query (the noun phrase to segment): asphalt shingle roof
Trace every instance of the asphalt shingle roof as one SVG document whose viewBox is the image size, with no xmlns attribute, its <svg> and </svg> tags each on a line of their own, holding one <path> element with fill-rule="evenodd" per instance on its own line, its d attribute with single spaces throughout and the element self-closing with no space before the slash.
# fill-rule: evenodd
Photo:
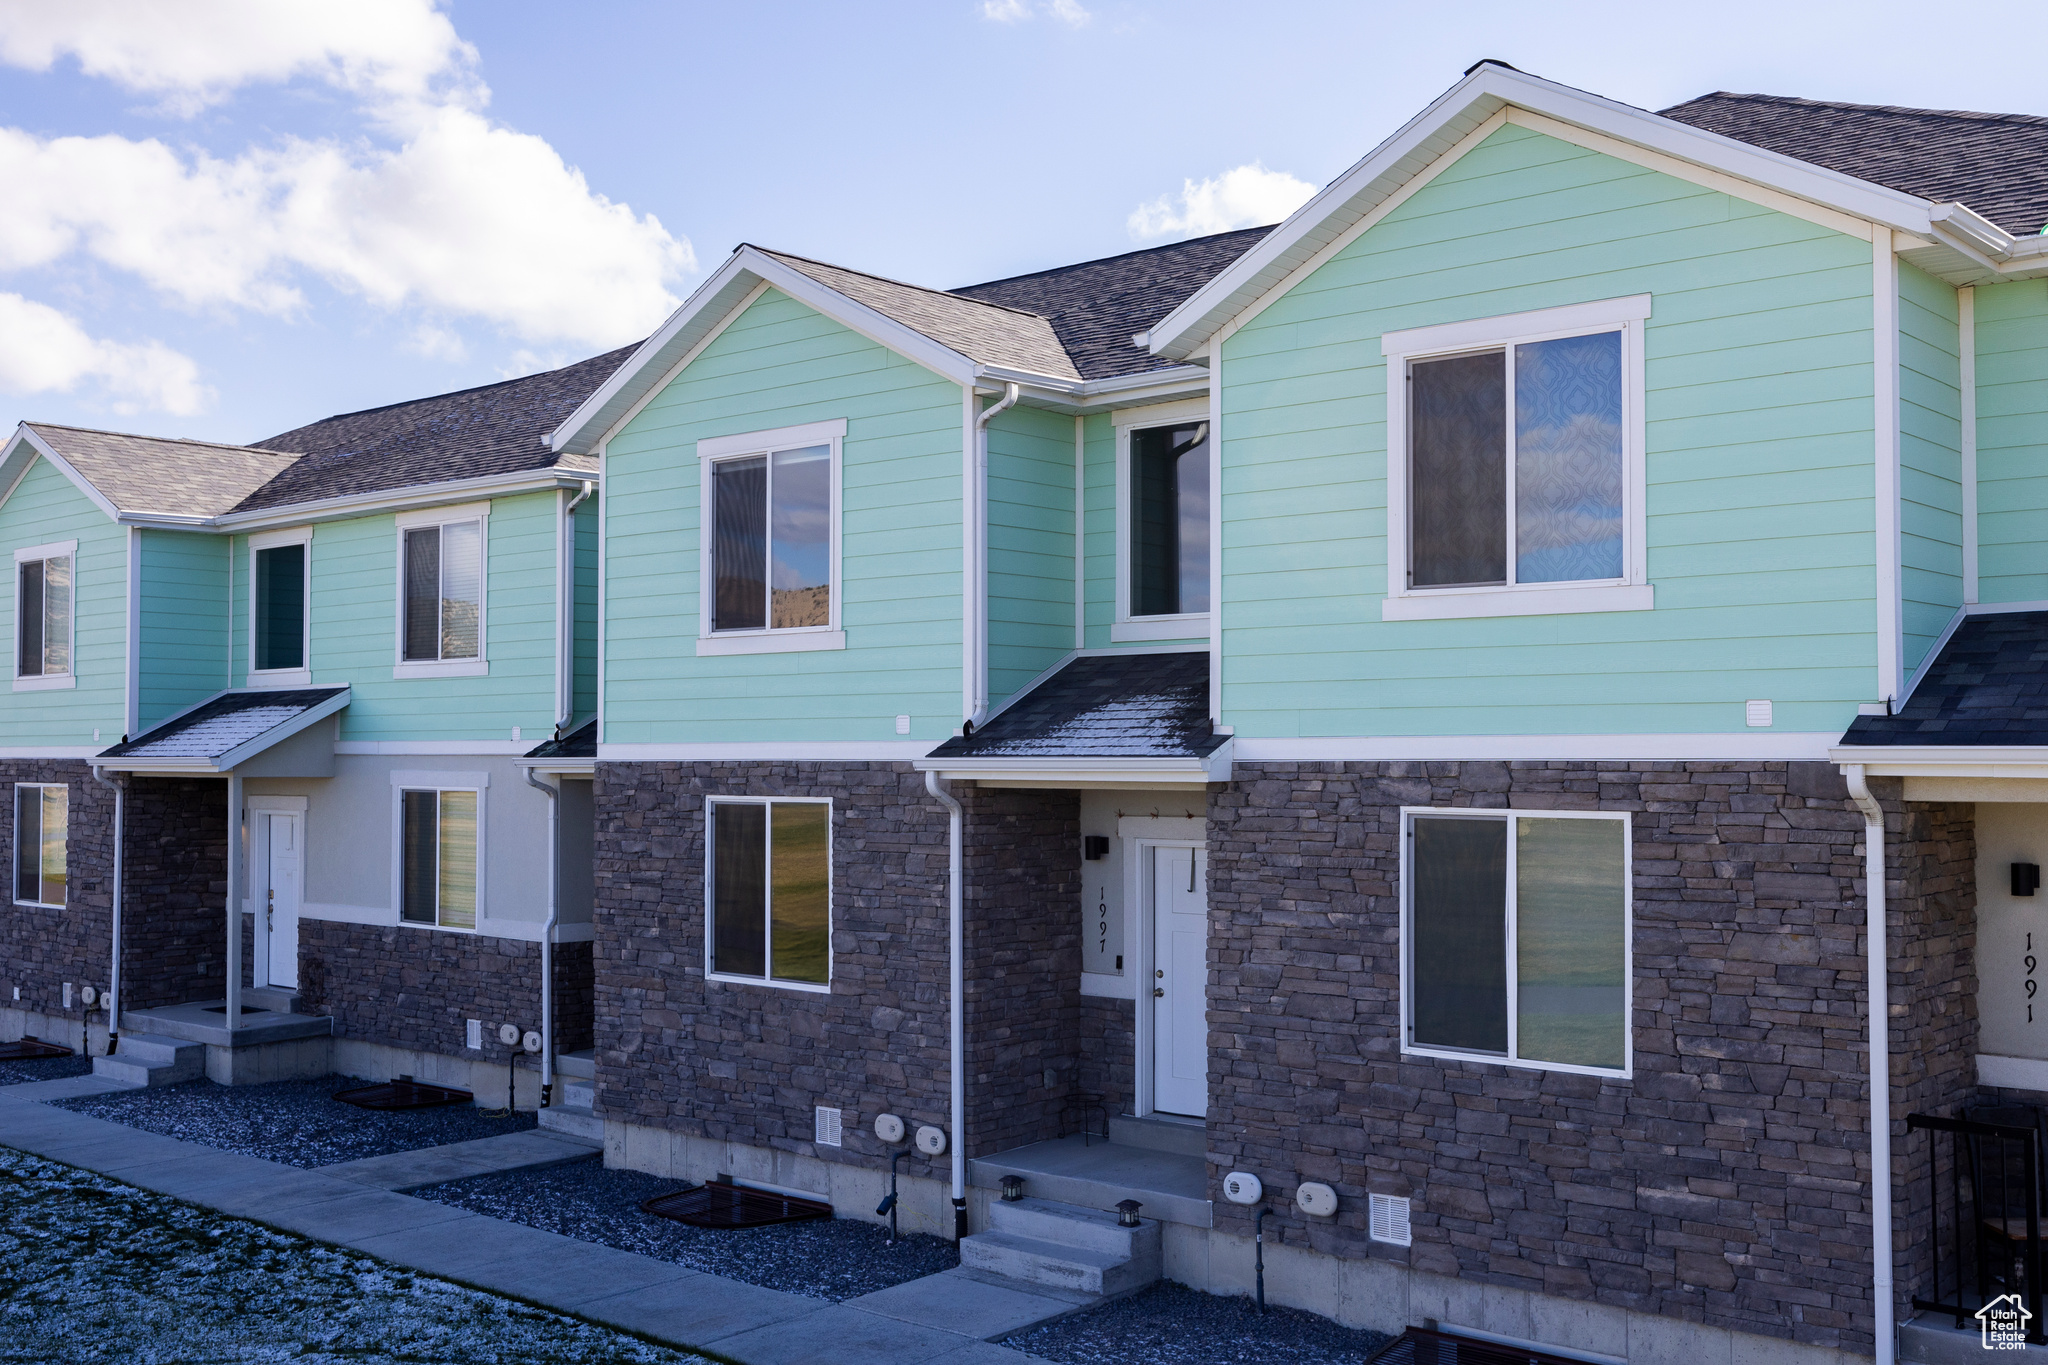
<svg viewBox="0 0 2048 1365">
<path fill-rule="evenodd" d="M 1962 746 L 2013 746 L 2048 745 L 2048 610 L 1969 617 L 1959 626 L 1903 708 L 1893 716 L 1859 716 L 1842 738 L 1843 745 Z"/>
<path fill-rule="evenodd" d="M 952 293 L 1043 315 L 1083 379 L 1097 379 L 1144 372 L 1179 364 L 1131 343 L 1132 335 L 1148 330 L 1273 229 L 1265 225 L 955 289 Z"/>
<path fill-rule="evenodd" d="M 597 725 L 594 719 L 559 739 L 551 739 L 529 751 L 524 757 L 531 759 L 595 759 L 597 755 Z"/>
<path fill-rule="evenodd" d="M 1224 744 L 1226 737 L 1214 733 L 1208 713 L 1208 652 L 1190 651 L 1089 656 L 1079 657 L 968 736 L 956 736 L 932 751 L 932 758 L 985 759 L 1018 758 L 1203 758 Z"/>
<path fill-rule="evenodd" d="M 2048 117 L 1826 102 L 1778 96 L 1716 92 L 1661 111 L 1664 117 L 1933 201 L 1961 203 L 2018 237 L 2039 234 L 2048 223 Z"/>
<path fill-rule="evenodd" d="M 301 453 L 305 457 L 244 498 L 233 510 L 245 511 L 460 479 L 561 467 L 580 473 L 597 471 L 595 457 L 555 454 L 546 436 L 637 349 L 631 345 L 556 369 L 512 380 L 324 419 L 256 443 L 267 450 Z"/>
<path fill-rule="evenodd" d="M 215 759 L 296 719 L 348 689 L 331 687 L 226 693 L 103 752 L 99 758 L 168 758 Z"/>
<path fill-rule="evenodd" d="M 117 433 L 31 422 L 27 427 L 121 512 L 206 517 L 226 512 L 291 466 L 299 456 L 265 449 Z"/>
</svg>

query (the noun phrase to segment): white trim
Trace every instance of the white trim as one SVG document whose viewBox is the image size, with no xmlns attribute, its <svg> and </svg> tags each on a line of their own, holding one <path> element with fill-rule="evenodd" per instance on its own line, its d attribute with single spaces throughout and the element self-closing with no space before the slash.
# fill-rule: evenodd
<svg viewBox="0 0 2048 1365">
<path fill-rule="evenodd" d="M 600 468 L 605 447 L 652 403 L 661 396 L 680 374 L 747 312 L 772 286 L 764 279 L 759 281 L 695 342 L 602 433 L 595 446 L 600 458 Z M 551 442 L 557 433 L 549 433 Z"/>
<path fill-rule="evenodd" d="M 18 906 L 42 908 L 64 909 L 68 906 L 32 900 L 22 900 L 17 896 L 20 854 L 19 795 L 24 789 L 41 791 L 53 788 L 65 790 L 65 889 L 67 901 L 71 901 L 74 887 L 69 868 L 71 802 L 70 789 L 73 784 L 62 782 L 17 782 L 12 784 L 10 819 L 10 862 L 5 871 L 8 887 L 7 903 Z M 39 867 L 38 891 L 42 890 L 42 880 Z"/>
<path fill-rule="evenodd" d="M 597 480 L 598 474 L 560 467 L 447 481 L 369 494 L 352 495 L 293 504 L 278 509 L 205 518 L 173 518 L 131 513 L 120 517 L 121 523 L 179 530 L 201 530 L 239 534 L 272 527 L 288 527 L 304 523 L 355 519 L 394 510 L 421 509 L 431 512 L 441 507 L 482 497 L 500 499 L 537 493 Z"/>
<path fill-rule="evenodd" d="M 250 594 L 247 617 L 247 657 L 246 681 L 250 688 L 304 686 L 311 684 L 311 668 L 313 557 L 312 552 L 313 526 L 307 525 L 289 529 L 251 534 L 245 537 L 251 570 L 248 581 Z M 303 546 L 302 569 L 302 618 L 301 665 L 295 668 L 259 670 L 256 666 L 256 627 L 260 587 L 257 556 L 261 551 L 295 544 Z M 229 542 L 232 560 L 234 539 L 231 535 Z M 233 595 L 231 590 L 229 599 L 232 612 Z"/>
<path fill-rule="evenodd" d="M 1135 967 L 1130 974 L 1134 1004 L 1134 1059 L 1133 1114 L 1139 1118 L 1156 1112 L 1156 1069 L 1157 1009 L 1148 988 L 1157 979 L 1157 904 L 1153 892 L 1151 851 L 1160 848 L 1188 848 L 1204 865 L 1204 882 L 1206 890 L 1206 826 L 1191 835 L 1143 832 L 1123 833 L 1126 823 L 1135 826 L 1192 824 L 1198 822 L 1174 820 L 1135 820 L 1119 818 L 1119 836 L 1127 841 L 1124 853 L 1125 930 L 1127 953 Z M 1205 979 L 1205 1010 L 1208 985 Z M 1140 932 L 1132 933 L 1134 922 Z"/>
<path fill-rule="evenodd" d="M 313 685 L 310 668 L 267 670 L 246 674 L 243 686 L 246 690 L 273 690 L 301 688 Z"/>
<path fill-rule="evenodd" d="M 441 525 L 475 519 L 487 519 L 491 514 L 493 504 L 489 501 L 476 501 L 401 512 L 394 515 L 394 523 L 399 530 Z"/>
<path fill-rule="evenodd" d="M 1621 1079 L 1633 1077 L 1633 921 L 1636 905 L 1633 880 L 1633 820 L 1630 811 L 1545 810 L 1540 808 L 1476 809 L 1468 807 L 1401 806 L 1400 811 L 1399 877 L 1400 1053 L 1404 1056 L 1426 1056 L 1445 1060 Z M 1518 889 L 1517 820 L 1523 818 L 1612 821 L 1623 826 L 1624 953 L 1622 1021 L 1625 1059 L 1619 1069 L 1527 1059 L 1518 1055 L 1517 893 Z M 1506 970 L 1506 1055 L 1411 1043 L 1414 996 L 1412 931 L 1414 878 L 1412 869 L 1413 823 L 1417 817 L 1495 821 L 1505 825 L 1506 841 L 1504 950 Z"/>
<path fill-rule="evenodd" d="M 536 747 L 536 741 L 438 740 L 411 740 L 377 741 L 336 741 L 334 752 L 339 756 L 449 756 L 518 757 Z"/>
<path fill-rule="evenodd" d="M 1136 1000 L 1135 980 L 1132 976 L 1110 973 L 1096 973 L 1083 971 L 1080 976 L 1079 994 L 1086 997 Z"/>
<path fill-rule="evenodd" d="M 1176 425 L 1208 419 L 1211 415 L 1210 399 L 1205 396 L 1114 408 L 1108 413 L 1112 428 L 1120 432 L 1132 429 Z"/>
<path fill-rule="evenodd" d="M 1794 761 L 1828 761 L 1830 748 L 1839 742 L 1839 731 L 1758 733 L 1746 730 L 1738 732 L 1531 735 L 1513 734 L 1490 735 L 1264 738 L 1240 735 L 1233 740 L 1238 762 L 1326 761 L 1349 762 L 1419 761 L 1606 760 Z"/>
<path fill-rule="evenodd" d="M 610 500 L 600 482 L 598 494 L 597 519 L 597 573 L 596 598 L 597 606 L 595 676 L 595 737 L 601 742 L 605 732 L 608 631 L 608 511 Z M 600 444 L 597 451 L 600 473 L 604 471 L 608 455 L 607 445 Z"/>
<path fill-rule="evenodd" d="M 1875 539 L 1876 543 L 1877 695 L 1880 699 L 1900 699 L 1904 692 L 1903 647 L 1900 437 L 1900 354 L 1897 262 L 1891 232 L 1880 229 L 1873 236 L 1873 383 Z"/>
<path fill-rule="evenodd" d="M 393 770 L 390 774 L 392 837 L 390 848 L 390 881 L 392 913 L 398 927 L 470 934 L 481 933 L 487 918 L 486 884 L 489 774 L 430 770 Z M 432 923 L 407 920 L 403 912 L 404 876 L 404 796 L 407 791 L 431 791 L 437 794 L 453 791 L 468 791 L 476 794 L 476 843 L 473 926 L 440 924 L 439 880 L 436 876 L 435 919 Z M 437 861 L 440 838 L 440 806 L 437 799 L 435 841 Z"/>
<path fill-rule="evenodd" d="M 1235 329 L 1225 329 L 1208 348 L 1213 377 L 1207 403 L 1210 424 L 1209 443 L 1209 556 L 1209 618 L 1206 631 L 1208 638 L 1208 712 L 1212 725 L 1220 725 L 1223 717 L 1223 689 L 1224 654 L 1222 628 L 1224 581 L 1223 570 L 1224 492 L 1223 425 L 1224 345 Z"/>
<path fill-rule="evenodd" d="M 89 760 L 95 758 L 108 746 L 103 743 L 80 745 L 30 745 L 0 746 L 0 760 L 46 759 L 51 760 Z"/>
<path fill-rule="evenodd" d="M 55 557 L 71 557 L 75 561 L 78 543 L 76 539 L 20 548 L 14 550 L 14 560 L 16 564 Z"/>
<path fill-rule="evenodd" d="M 309 809 L 309 798 L 302 796 L 256 794 L 245 796 L 244 807 L 246 811 L 266 811 L 305 814 Z"/>
<path fill-rule="evenodd" d="M 1978 603 L 1968 604 L 1964 609 L 1969 616 L 1990 615 L 2048 610 L 2048 600 L 2028 600 L 1991 603 Z"/>
<path fill-rule="evenodd" d="M 1655 588 L 1651 584 L 1597 583 L 1584 585 L 1508 585 L 1500 587 L 1430 589 L 1389 596 L 1381 601 L 1382 621 L 1434 620 L 1654 610 Z"/>
<path fill-rule="evenodd" d="M 829 995 L 836 972 L 836 953 L 832 940 L 836 922 L 836 811 L 833 797 L 764 796 L 707 794 L 703 802 L 703 846 L 702 907 L 703 961 L 706 980 L 740 985 Z M 827 916 L 826 935 L 827 981 L 819 984 L 774 978 L 772 918 L 767 892 L 773 877 L 773 813 L 764 822 L 763 900 L 760 913 L 763 937 L 764 975 L 755 977 L 713 970 L 715 885 L 713 807 L 720 805 L 753 805 L 769 808 L 778 803 L 820 805 L 826 809 Z"/>
<path fill-rule="evenodd" d="M 1209 612 L 1135 616 L 1131 609 L 1131 566 L 1130 519 L 1134 507 L 1131 471 L 1131 439 L 1136 431 L 1201 423 L 1209 423 L 1209 472 L 1213 483 L 1209 494 L 1211 605 L 1217 580 L 1214 534 L 1219 500 L 1213 482 L 1217 460 L 1216 428 L 1212 420 L 1212 400 L 1203 398 L 1115 410 L 1111 414 L 1115 484 L 1113 521 L 1115 556 L 1111 641 L 1208 640 L 1211 631 Z"/>
<path fill-rule="evenodd" d="M 599 743 L 597 762 L 720 762 L 750 760 L 833 762 L 908 762 L 925 757 L 933 747 L 930 741 L 871 742 L 803 741 L 724 741 L 689 743 Z"/>
<path fill-rule="evenodd" d="M 1073 649 L 1079 650 L 1086 646 L 1086 484 L 1085 472 L 1086 450 L 1085 430 L 1086 418 L 1082 413 L 1075 413 L 1074 418 L 1074 633 Z"/>
<path fill-rule="evenodd" d="M 10 674 L 14 679 L 13 690 L 19 692 L 75 688 L 79 661 L 77 651 L 77 627 L 80 603 L 80 573 L 76 539 L 17 548 L 14 553 L 15 571 L 10 589 L 11 596 L 10 617 L 13 623 L 10 653 Z M 22 628 L 20 567 L 25 563 L 51 560 L 62 557 L 68 561 L 70 578 L 66 622 L 69 634 L 66 649 L 66 665 L 62 673 L 45 671 L 32 675 L 20 674 Z M 45 614 L 47 618 L 47 573 L 45 569 Z M 43 655 L 47 658 L 49 641 L 45 638 Z"/>
<path fill-rule="evenodd" d="M 394 679 L 411 679 L 441 676 L 487 676 L 489 655 L 488 624 L 490 605 L 490 502 L 462 504 L 402 514 L 394 518 L 395 556 L 395 602 Z M 446 576 L 445 527 L 475 521 L 479 527 L 477 652 L 474 658 L 409 659 L 406 654 L 407 534 L 413 530 L 436 528 L 442 532 L 437 550 L 437 562 L 444 585 Z"/>
<path fill-rule="evenodd" d="M 141 582 L 141 529 L 131 526 L 126 528 L 124 676 L 124 706 L 123 735 L 132 735 L 139 732 Z M 233 546 L 230 539 L 228 550 L 231 563 Z M 227 661 L 231 672 L 232 658 Z M 230 593 L 230 612 L 232 608 L 232 597 Z"/>
<path fill-rule="evenodd" d="M 1182 614 L 1119 620 L 1112 623 L 1110 633 L 1111 643 L 1171 641 L 1207 641 L 1210 636 L 1210 613 Z"/>
<path fill-rule="evenodd" d="M 49 674 L 34 676 L 17 676 L 12 682 L 12 691 L 22 692 L 71 689 L 76 687 L 77 681 L 74 674 L 68 672 L 63 674 Z"/>
<path fill-rule="evenodd" d="M 121 520 L 121 511 L 91 482 L 24 422 L 17 428 L 18 438 L 27 441 L 40 456 L 47 460 L 104 514 L 117 522 Z"/>
<path fill-rule="evenodd" d="M 1958 313 L 1960 438 L 1959 446 L 1962 516 L 1962 595 L 1965 606 L 1977 603 L 1980 595 L 1978 449 L 1977 422 L 1977 355 L 1974 286 L 1963 286 L 1957 290 Z"/>
<path fill-rule="evenodd" d="M 1915 693 L 1944 649 L 1960 626 L 1972 613 L 1968 605 L 1958 608 L 1933 642 L 1929 646 L 1908 682 L 1899 699 L 1899 706 L 1903 707 Z M 1881 703 L 1873 709 L 1875 714 L 1889 714 Z"/>
<path fill-rule="evenodd" d="M 1837 764 L 1862 766 L 1870 776 L 2021 779 L 2032 780 L 2048 778 L 2048 746 L 1837 746 L 1828 751 L 1828 760 Z"/>
<path fill-rule="evenodd" d="M 487 676 L 489 672 L 488 661 L 483 659 L 459 659 L 442 661 L 417 660 L 394 663 L 391 675 L 393 679 L 414 679 Z"/>
<path fill-rule="evenodd" d="M 396 911 L 388 908 L 358 906 L 335 903 L 315 903 L 302 901 L 300 917 L 333 922 L 389 927 L 400 922 Z"/>
<path fill-rule="evenodd" d="M 1207 825 L 1206 817 L 1119 816 L 1117 824 L 1117 835 L 1122 840 L 1144 839 L 1169 842 L 1191 842 L 1196 845 L 1205 845 Z"/>
<path fill-rule="evenodd" d="M 717 459 L 731 456 L 768 453 L 774 451 L 843 441 L 847 434 L 848 420 L 842 418 L 719 437 L 699 438 L 694 451 L 699 460 Z"/>
<path fill-rule="evenodd" d="M 698 524 L 698 632 L 696 653 L 700 656 L 842 649 L 846 647 L 841 615 L 843 593 L 842 550 L 844 419 L 700 441 Z M 824 626 L 713 630 L 716 587 L 713 478 L 718 463 L 756 457 L 764 458 L 764 513 L 773 526 L 773 454 L 818 446 L 827 448 L 829 490 L 827 591 L 828 619 Z M 773 532 L 764 542 L 763 582 L 769 599 L 763 603 L 764 619 L 772 619 Z M 761 438 L 774 438 L 790 432 L 803 434 L 786 444 L 779 441 L 761 444 Z"/>
<path fill-rule="evenodd" d="M 1469 319 L 1388 333 L 1382 337 L 1386 388 L 1387 588 L 1382 620 L 1429 619 L 1654 609 L 1654 594 L 1585 595 L 1597 587 L 1647 588 L 1645 323 L 1651 312 L 1652 296 L 1639 294 L 1489 318 Z M 1624 481 L 1622 577 L 1616 580 L 1516 583 L 1514 453 L 1515 403 L 1513 349 L 1525 343 L 1612 332 L 1620 335 L 1622 453 Z M 1506 582 L 1465 587 L 1411 586 L 1409 372 L 1411 364 L 1449 353 L 1502 351 L 1506 401 L 1508 478 L 1503 513 L 1506 529 Z M 1533 606 L 1517 607 L 1512 599 L 1525 592 L 1541 599 Z"/>
<path fill-rule="evenodd" d="M 1986 1087 L 2048 1092 L 2048 1061 L 2037 1059 L 1978 1054 L 1976 1058 L 1978 1085 Z"/>
<path fill-rule="evenodd" d="M 961 649 L 962 693 L 959 713 L 965 721 L 973 721 L 983 692 L 978 683 L 985 674 L 978 669 L 986 650 L 984 599 L 979 593 L 983 585 L 975 571 L 976 555 L 976 527 L 986 528 L 979 515 L 985 506 L 978 498 L 976 476 L 980 446 L 979 416 L 980 408 L 973 383 L 962 384 L 962 465 L 960 481 L 962 548 L 961 577 Z"/>
<path fill-rule="evenodd" d="M 1234 741 L 1227 740 L 1206 758 L 985 758 L 970 756 L 921 757 L 911 762 L 916 771 L 937 771 L 946 782 L 975 781 L 987 786 L 1104 788 L 1155 787 L 1194 788 L 1231 781 Z"/>
<path fill-rule="evenodd" d="M 392 770 L 389 774 L 390 786 L 397 788 L 407 788 L 417 790 L 462 790 L 467 789 L 484 790 L 490 786 L 489 772 L 467 771 L 430 770 Z"/>
</svg>

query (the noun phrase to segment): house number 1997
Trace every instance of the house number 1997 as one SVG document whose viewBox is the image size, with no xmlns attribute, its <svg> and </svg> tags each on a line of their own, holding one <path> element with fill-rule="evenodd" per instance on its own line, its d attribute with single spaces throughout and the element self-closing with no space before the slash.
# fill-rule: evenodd
<svg viewBox="0 0 2048 1365">
<path fill-rule="evenodd" d="M 2038 989 L 2038 983 L 2036 979 L 2037 961 L 2032 945 L 2032 935 L 2030 931 L 2026 936 L 2026 952 L 2024 963 L 2027 975 L 2024 984 L 2026 998 L 2027 1023 L 2034 1022 L 2034 1006 L 2033 1001 Z"/>
</svg>

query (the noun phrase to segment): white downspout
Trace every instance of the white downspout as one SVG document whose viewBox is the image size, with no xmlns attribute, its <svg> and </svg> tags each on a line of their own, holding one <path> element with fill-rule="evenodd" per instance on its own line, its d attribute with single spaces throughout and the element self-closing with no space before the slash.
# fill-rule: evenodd
<svg viewBox="0 0 2048 1365">
<path fill-rule="evenodd" d="M 1842 765 L 1849 792 L 1865 819 L 1866 928 L 1872 1196 L 1875 1365 L 1894 1365 L 1895 1348 L 1888 1027 L 1887 900 L 1883 809 L 1867 789 L 1864 764 Z"/>
<path fill-rule="evenodd" d="M 966 643 L 968 676 L 967 729 L 984 723 L 989 709 L 987 652 L 987 512 L 988 422 L 1018 402 L 1021 390 L 1018 383 L 1007 383 L 1004 397 L 975 417 L 967 458 L 963 537 L 966 548 L 964 568 L 967 578 L 963 596 L 967 614 L 962 629 Z M 972 385 L 968 389 L 972 405 Z"/>
<path fill-rule="evenodd" d="M 560 835 L 559 794 L 557 787 L 539 779 L 532 768 L 524 769 L 525 781 L 549 797 L 547 856 L 547 910 L 541 945 L 541 1049 L 540 1108 L 550 1108 L 554 1069 L 555 1041 L 553 1022 L 552 985 L 552 952 L 559 908 L 558 848 Z"/>
<path fill-rule="evenodd" d="M 577 494 L 563 507 L 558 539 L 558 630 L 557 719 L 554 730 L 557 740 L 565 735 L 574 718 L 574 649 L 576 622 L 575 613 L 575 537 L 573 516 L 578 506 L 593 494 L 596 486 L 594 481 L 584 480 Z"/>
<path fill-rule="evenodd" d="M 242 946 L 241 942 L 243 886 L 241 811 L 243 800 L 243 780 L 237 772 L 228 774 L 228 806 L 227 929 L 228 933 L 225 1000 L 226 1026 L 231 1030 L 239 1027 L 242 963 Z"/>
<path fill-rule="evenodd" d="M 926 788 L 949 812 L 948 906 L 949 910 L 949 1013 L 951 1194 L 954 1211 L 956 1241 L 967 1236 L 965 1125 L 964 991 L 963 810 L 960 803 L 941 786 L 937 771 L 926 770 Z"/>
<path fill-rule="evenodd" d="M 118 1040 L 122 950 L 122 909 L 125 779 L 107 777 L 103 768 L 95 764 L 91 770 L 96 780 L 114 789 L 114 829 L 112 869 L 110 946 L 111 960 L 105 1003 L 109 1018 L 106 1054 L 110 1056 L 115 1053 Z"/>
</svg>

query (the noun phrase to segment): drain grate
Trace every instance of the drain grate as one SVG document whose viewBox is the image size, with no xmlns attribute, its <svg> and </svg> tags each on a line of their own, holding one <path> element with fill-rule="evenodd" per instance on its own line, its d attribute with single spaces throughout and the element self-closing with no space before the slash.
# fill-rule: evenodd
<svg viewBox="0 0 2048 1365">
<path fill-rule="evenodd" d="M 643 1211 L 691 1226 L 710 1229 L 737 1229 L 833 1218 L 830 1203 L 748 1188 L 716 1180 L 649 1199 L 639 1205 Z"/>
<path fill-rule="evenodd" d="M 332 1098 L 361 1108 L 373 1110 L 404 1110 L 473 1103 L 474 1097 L 469 1091 L 417 1082 L 408 1076 L 400 1076 L 389 1082 L 350 1089 L 334 1093 Z"/>
<path fill-rule="evenodd" d="M 16 1061 L 49 1058 L 72 1055 L 72 1049 L 64 1046 L 43 1041 L 32 1036 L 26 1036 L 15 1042 L 0 1043 L 0 1061 Z"/>
</svg>

